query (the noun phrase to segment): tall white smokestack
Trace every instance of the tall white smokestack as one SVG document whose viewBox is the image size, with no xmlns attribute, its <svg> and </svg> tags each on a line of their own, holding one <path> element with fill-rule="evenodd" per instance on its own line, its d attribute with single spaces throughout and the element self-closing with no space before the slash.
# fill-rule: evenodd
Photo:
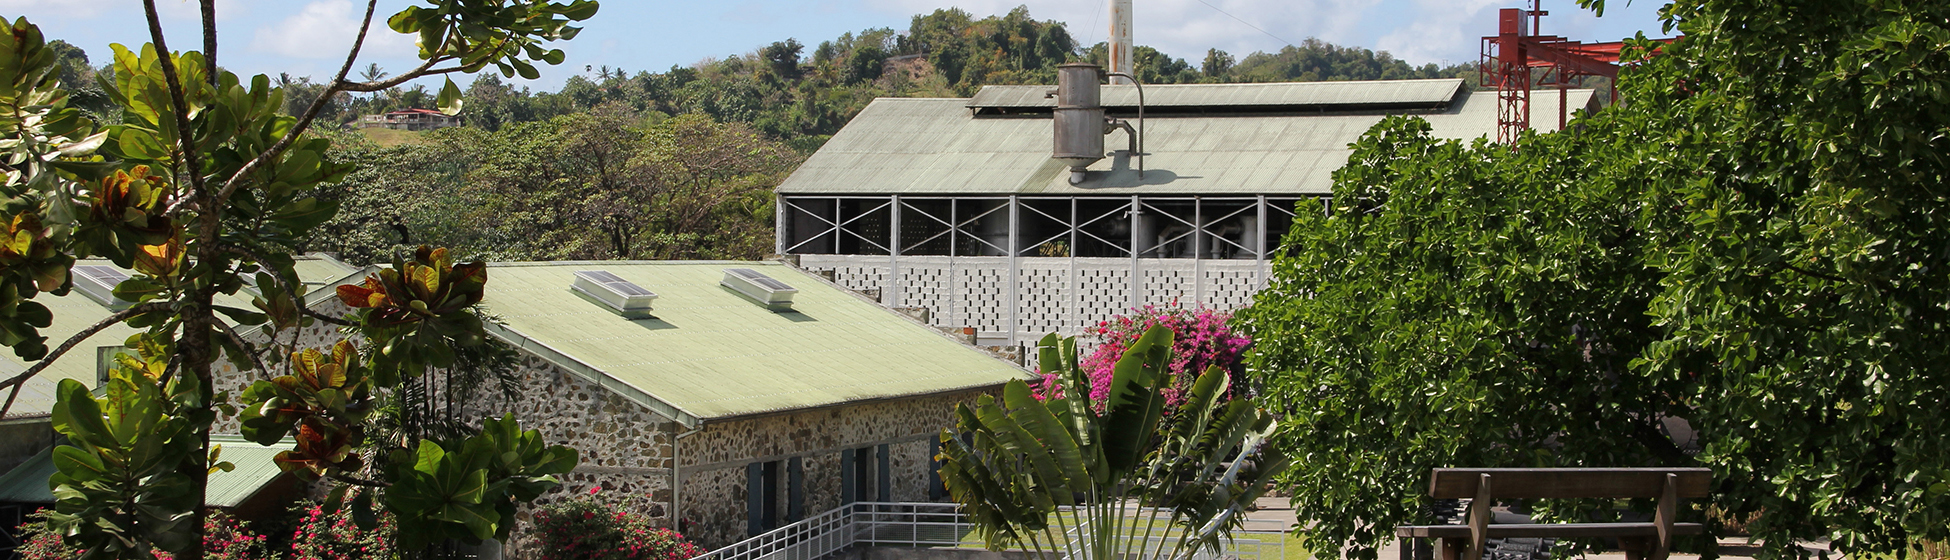
<svg viewBox="0 0 1950 560">
<path fill-rule="evenodd" d="M 1127 75 L 1134 75 L 1132 21 L 1132 0 L 1111 0 L 1110 7 L 1109 59 L 1108 71 L 1112 73 L 1123 73 Z M 1110 84 L 1127 85 L 1133 83 L 1130 79 L 1113 75 Z"/>
</svg>

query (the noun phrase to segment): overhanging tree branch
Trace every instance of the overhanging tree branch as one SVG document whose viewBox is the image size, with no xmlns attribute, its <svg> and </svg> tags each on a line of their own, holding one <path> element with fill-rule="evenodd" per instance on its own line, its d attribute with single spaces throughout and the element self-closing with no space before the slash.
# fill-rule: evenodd
<svg viewBox="0 0 1950 560">
<path fill-rule="evenodd" d="M 158 60 L 165 77 L 175 111 L 175 119 L 177 127 L 178 144 L 182 152 L 186 169 L 195 193 L 199 195 L 204 194 L 205 181 L 202 176 L 200 155 L 195 149 L 192 129 L 188 117 L 189 109 L 183 94 L 183 88 L 177 71 L 173 52 L 168 49 L 156 9 L 154 0 L 144 0 L 144 4 L 152 41 L 159 55 Z M 177 201 L 178 206 L 197 197 L 185 197 Z"/>
<path fill-rule="evenodd" d="M 354 327 L 360 326 L 358 323 L 328 316 L 311 310 L 301 299 L 295 307 L 304 315 L 335 325 Z M 246 248 L 234 245 L 226 244 L 222 246 L 224 251 L 247 258 L 261 265 L 269 261 Z M 273 277 L 288 295 L 297 299 L 301 294 L 302 284 L 274 273 Z"/>
<path fill-rule="evenodd" d="M 213 322 L 238 349 L 249 357 L 256 370 L 258 370 L 259 378 L 268 380 L 272 378 L 271 372 L 265 365 L 254 346 L 245 341 L 231 326 L 221 321 Z"/>
<path fill-rule="evenodd" d="M 266 162 L 276 157 L 291 145 L 308 127 L 336 91 L 336 84 L 342 82 L 356 60 L 368 32 L 376 8 L 377 0 L 369 0 L 360 28 L 350 52 L 333 82 L 312 103 L 294 126 L 274 144 L 248 162 L 229 178 L 215 197 L 216 204 L 220 206 L 243 184 L 245 178 Z M 169 209 L 168 214 L 173 215 L 180 209 L 180 202 Z M 158 45 L 160 50 L 160 34 L 158 34 Z M 154 0 L 144 0 L 150 4 Z"/>
</svg>

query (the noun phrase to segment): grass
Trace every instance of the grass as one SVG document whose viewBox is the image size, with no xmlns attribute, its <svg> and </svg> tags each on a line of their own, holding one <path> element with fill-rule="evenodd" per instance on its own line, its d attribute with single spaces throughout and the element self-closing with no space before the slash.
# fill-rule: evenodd
<svg viewBox="0 0 1950 560">
<path fill-rule="evenodd" d="M 393 147 L 403 144 L 419 142 L 421 132 L 374 127 L 376 128 L 363 128 L 359 129 L 362 134 L 375 143 L 385 147 Z"/>
</svg>

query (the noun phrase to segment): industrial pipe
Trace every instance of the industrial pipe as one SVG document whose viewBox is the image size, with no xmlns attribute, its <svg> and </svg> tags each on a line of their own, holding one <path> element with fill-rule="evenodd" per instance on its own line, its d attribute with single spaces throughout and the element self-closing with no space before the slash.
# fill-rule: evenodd
<svg viewBox="0 0 1950 560">
<path fill-rule="evenodd" d="M 1145 102 L 1141 82 L 1133 75 L 1121 72 L 1109 72 L 1108 76 L 1119 76 L 1129 79 L 1137 89 L 1139 105 L 1138 107 L 1137 148 L 1136 156 L 1138 165 L 1138 178 L 1143 180 L 1144 174 L 1143 151 Z"/>
</svg>

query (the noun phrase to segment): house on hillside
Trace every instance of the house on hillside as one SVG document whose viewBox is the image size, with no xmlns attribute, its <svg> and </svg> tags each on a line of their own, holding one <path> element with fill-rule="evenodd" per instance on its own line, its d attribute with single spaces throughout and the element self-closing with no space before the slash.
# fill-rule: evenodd
<svg viewBox="0 0 1950 560">
<path fill-rule="evenodd" d="M 415 131 L 430 130 L 449 127 L 461 126 L 462 122 L 458 116 L 448 115 L 435 110 L 411 108 L 375 115 L 362 115 L 360 121 L 360 128 L 382 128 Z"/>
<path fill-rule="evenodd" d="M 982 346 L 1012 346 L 1033 342 L 1049 331 L 1073 334 L 1134 307 L 1174 303 L 1225 309 L 1246 305 L 1267 280 L 1271 258 L 1297 212 L 1325 212 L 1334 172 L 1346 162 L 1350 144 L 1387 115 L 1412 115 L 1428 119 L 1437 137 L 1467 140 L 1494 134 L 1498 121 L 1496 92 L 1470 92 L 1460 79 L 1175 85 L 1101 86 L 1099 107 L 1112 118 L 1098 160 L 1076 173 L 1052 155 L 1056 90 L 1047 85 L 987 86 L 967 99 L 876 99 L 777 187 L 777 252 L 852 289 L 879 294 L 887 306 L 925 308 L 932 326 L 949 329 L 974 328 Z M 1559 96 L 1537 96 L 1532 103 L 1539 132 L 1555 130 L 1561 107 L 1572 113 L 1597 109 L 1592 90 L 1570 90 Z M 1142 158 L 1132 135 L 1142 129 Z"/>
</svg>

